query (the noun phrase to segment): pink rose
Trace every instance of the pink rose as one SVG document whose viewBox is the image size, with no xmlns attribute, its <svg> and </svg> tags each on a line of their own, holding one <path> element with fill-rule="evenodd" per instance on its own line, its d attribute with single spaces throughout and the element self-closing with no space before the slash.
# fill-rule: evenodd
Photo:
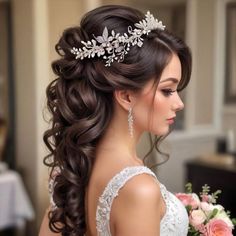
<svg viewBox="0 0 236 236">
<path fill-rule="evenodd" d="M 193 194 L 177 193 L 176 196 L 184 205 L 185 206 L 191 206 L 192 208 L 193 209 L 199 208 L 198 207 L 200 203 L 200 201 L 197 195 L 193 193 Z"/>
<path fill-rule="evenodd" d="M 209 199 L 209 195 L 203 194 L 202 196 L 201 194 L 202 201 L 205 202 L 209 202 L 210 198 Z"/>
<path fill-rule="evenodd" d="M 203 222 L 206 220 L 206 216 L 202 210 L 193 210 L 190 215 L 189 220 L 191 225 L 195 227 L 195 228 L 200 225 L 204 223 Z"/>
<path fill-rule="evenodd" d="M 203 224 L 201 224 L 197 226 L 194 228 L 198 231 L 200 232 L 198 233 L 202 233 L 199 235 L 204 236 L 210 236 L 207 234 L 207 230 L 205 225 Z"/>
<path fill-rule="evenodd" d="M 207 235 L 210 236 L 233 236 L 232 231 L 232 230 L 223 220 L 219 219 L 211 219 L 206 226 Z"/>
<path fill-rule="evenodd" d="M 223 221 L 227 224 L 229 228 L 234 229 L 234 226 L 231 220 L 224 210 L 219 210 L 215 217 L 213 218 L 215 219 L 219 219 Z M 219 206 L 218 207 L 218 209 L 224 208 L 220 205 L 216 205 L 215 207 Z"/>
</svg>

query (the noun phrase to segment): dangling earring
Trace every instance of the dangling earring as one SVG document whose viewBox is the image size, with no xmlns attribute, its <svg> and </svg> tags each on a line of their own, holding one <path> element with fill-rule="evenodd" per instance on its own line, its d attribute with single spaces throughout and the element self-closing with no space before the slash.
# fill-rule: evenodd
<svg viewBox="0 0 236 236">
<path fill-rule="evenodd" d="M 133 130 L 134 132 L 133 125 L 133 121 L 132 108 L 130 107 L 128 111 L 128 128 L 131 138 L 133 138 Z"/>
</svg>

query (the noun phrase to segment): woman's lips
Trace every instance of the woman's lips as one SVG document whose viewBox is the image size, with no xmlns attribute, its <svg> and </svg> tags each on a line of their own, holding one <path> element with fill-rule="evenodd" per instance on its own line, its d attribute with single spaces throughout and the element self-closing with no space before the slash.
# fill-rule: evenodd
<svg viewBox="0 0 236 236">
<path fill-rule="evenodd" d="M 173 124 L 174 122 L 174 118 L 170 118 L 172 119 L 167 119 L 168 124 Z"/>
</svg>

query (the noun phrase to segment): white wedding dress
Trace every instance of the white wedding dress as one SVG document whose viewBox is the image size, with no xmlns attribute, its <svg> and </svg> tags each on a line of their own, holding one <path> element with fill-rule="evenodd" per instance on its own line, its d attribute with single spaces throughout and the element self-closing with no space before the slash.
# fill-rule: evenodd
<svg viewBox="0 0 236 236">
<path fill-rule="evenodd" d="M 98 236 L 112 236 L 110 230 L 109 224 L 110 218 L 110 214 L 112 203 L 115 197 L 118 197 L 119 191 L 125 184 L 128 180 L 137 175 L 145 173 L 154 176 L 156 179 L 158 181 L 154 173 L 148 168 L 144 166 L 133 166 L 131 167 L 127 167 L 122 170 L 111 179 L 108 183 L 99 199 L 96 214 L 96 224 Z M 161 193 L 166 205 L 166 210 L 165 214 L 161 220 L 160 225 L 160 236 L 186 236 L 188 232 L 188 216 L 185 208 L 181 202 L 171 193 L 167 191 L 164 185 L 158 182 L 160 186 Z"/>
</svg>

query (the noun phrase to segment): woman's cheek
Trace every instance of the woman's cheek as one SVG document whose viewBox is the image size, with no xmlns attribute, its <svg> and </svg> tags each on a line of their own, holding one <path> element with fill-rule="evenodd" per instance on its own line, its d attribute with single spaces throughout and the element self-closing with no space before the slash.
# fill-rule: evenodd
<svg viewBox="0 0 236 236">
<path fill-rule="evenodd" d="M 143 130 L 147 129 L 148 118 L 148 114 L 147 109 L 146 110 L 143 106 L 142 108 L 139 107 L 134 114 L 134 123 L 137 128 Z"/>
</svg>

